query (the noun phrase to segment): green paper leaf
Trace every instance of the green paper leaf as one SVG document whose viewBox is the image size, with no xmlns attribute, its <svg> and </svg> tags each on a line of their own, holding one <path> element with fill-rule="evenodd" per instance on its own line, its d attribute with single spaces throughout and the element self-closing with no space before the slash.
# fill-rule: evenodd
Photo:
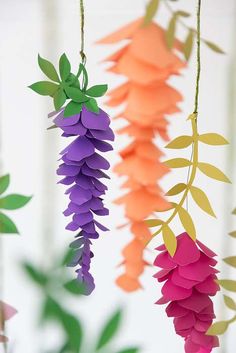
<svg viewBox="0 0 236 353">
<path fill-rule="evenodd" d="M 107 92 L 108 86 L 109 85 L 105 84 L 103 85 L 97 85 L 90 87 L 87 91 L 86 89 L 86 93 L 88 96 L 95 97 L 100 97 L 102 96 Z"/>
<path fill-rule="evenodd" d="M 44 96 L 53 96 L 58 89 L 59 87 L 60 86 L 56 84 L 48 81 L 40 81 L 35 83 L 28 87 L 30 88 L 37 93 Z"/>
<path fill-rule="evenodd" d="M 186 60 L 188 61 L 190 58 L 192 51 L 193 47 L 194 33 L 192 30 L 190 30 L 187 36 L 183 46 L 183 52 Z"/>
<path fill-rule="evenodd" d="M 20 208 L 24 206 L 30 201 L 32 197 L 29 197 L 17 194 L 10 194 L 12 195 L 5 196 L 5 197 L 0 199 L 0 208 L 4 209 L 13 210 Z"/>
<path fill-rule="evenodd" d="M 69 98 L 70 98 L 75 102 L 81 103 L 85 102 L 90 99 L 78 88 L 73 87 L 69 86 L 67 86 L 66 88 L 65 86 L 65 91 Z"/>
<path fill-rule="evenodd" d="M 207 133 L 199 136 L 199 141 L 200 141 L 206 144 L 211 145 L 225 145 L 230 143 L 222 136 L 216 133 Z"/>
<path fill-rule="evenodd" d="M 216 282 L 222 287 L 227 290 L 229 291 L 236 292 L 236 281 L 232 280 L 217 280 Z"/>
<path fill-rule="evenodd" d="M 131 348 L 126 348 L 119 351 L 116 353 L 137 353 L 141 350 L 139 348 L 135 347 L 129 347 Z"/>
<path fill-rule="evenodd" d="M 151 0 L 148 4 L 146 8 L 146 11 L 143 24 L 146 25 L 150 24 L 150 23 L 154 17 L 157 12 L 159 6 L 160 0 Z"/>
<path fill-rule="evenodd" d="M 236 302 L 231 298 L 225 295 L 224 296 L 224 301 L 226 306 L 230 309 L 236 311 Z"/>
<path fill-rule="evenodd" d="M 208 335 L 212 336 L 224 334 L 228 327 L 228 322 L 226 321 L 218 321 L 220 322 L 213 323 L 209 329 L 208 328 L 207 335 Z"/>
<path fill-rule="evenodd" d="M 236 256 L 231 256 L 233 257 L 228 257 L 223 259 L 224 262 L 231 266 L 236 268 Z"/>
<path fill-rule="evenodd" d="M 226 53 L 219 47 L 219 46 L 214 43 L 211 42 L 207 40 L 204 40 L 205 44 L 212 50 L 217 53 L 224 54 Z"/>
<path fill-rule="evenodd" d="M 165 148 L 174 149 L 182 149 L 187 147 L 193 143 L 193 139 L 192 136 L 183 135 L 176 138 L 166 145 Z"/>
<path fill-rule="evenodd" d="M 212 208 L 207 196 L 200 188 L 193 186 L 190 187 L 190 192 L 192 196 L 193 199 L 200 208 L 211 216 L 216 217 L 216 216 Z"/>
<path fill-rule="evenodd" d="M 167 47 L 170 49 L 172 49 L 174 44 L 175 36 L 176 26 L 176 22 L 177 18 L 175 14 L 171 19 L 168 26 L 166 33 L 166 39 Z"/>
<path fill-rule="evenodd" d="M 16 226 L 12 220 L 9 217 L 2 213 L 0 213 L 0 233 L 5 234 L 19 234 L 19 232 Z"/>
<path fill-rule="evenodd" d="M 177 241 L 175 235 L 171 229 L 168 225 L 164 225 L 162 229 L 163 240 L 167 250 L 169 254 L 173 257 L 176 251 L 177 247 Z"/>
<path fill-rule="evenodd" d="M 3 194 L 7 189 L 10 183 L 10 175 L 8 174 L 6 175 L 5 175 L 1 177 L 0 178 L 0 194 Z"/>
<path fill-rule="evenodd" d="M 163 162 L 167 167 L 174 168 L 180 168 L 190 166 L 192 164 L 191 161 L 188 160 L 184 158 L 173 158 L 175 159 L 171 159 Z"/>
<path fill-rule="evenodd" d="M 84 286 L 78 282 L 78 281 L 74 279 L 75 280 L 72 280 L 64 284 L 64 288 L 70 293 L 75 295 L 79 295 L 83 294 L 84 288 Z"/>
<path fill-rule="evenodd" d="M 82 103 L 78 103 L 71 101 L 70 101 L 65 108 L 64 113 L 64 118 L 66 118 L 80 113 L 82 108 Z"/>
<path fill-rule="evenodd" d="M 88 110 L 95 113 L 99 113 L 99 108 L 95 99 L 94 98 L 90 98 L 86 103 L 85 101 L 85 105 Z"/>
<path fill-rule="evenodd" d="M 56 70 L 53 64 L 47 60 L 43 58 L 38 55 L 38 62 L 39 66 L 42 71 L 47 77 L 53 81 L 58 82 L 60 82 L 60 80 Z"/>
<path fill-rule="evenodd" d="M 57 111 L 63 106 L 66 101 L 67 98 L 65 93 L 63 89 L 64 88 L 59 88 L 55 93 L 53 97 L 55 110 Z"/>
<path fill-rule="evenodd" d="M 24 262 L 22 265 L 25 272 L 32 281 L 33 279 L 33 281 L 41 286 L 45 286 L 48 282 L 48 278 L 45 273 L 40 270 L 33 265 L 27 262 Z"/>
<path fill-rule="evenodd" d="M 228 178 L 221 170 L 214 166 L 210 164 L 206 163 L 199 162 L 198 165 L 199 170 L 206 175 L 211 178 L 215 179 L 219 181 L 230 183 L 232 182 L 228 179 Z"/>
<path fill-rule="evenodd" d="M 163 221 L 156 219 L 149 219 L 144 221 L 146 222 L 146 223 L 149 228 L 155 227 L 160 225 L 164 222 Z"/>
<path fill-rule="evenodd" d="M 79 67 L 79 72 L 80 70 L 83 74 L 83 78 L 82 83 L 83 81 L 82 85 L 83 84 L 82 90 L 85 92 L 87 90 L 88 82 L 88 74 L 86 69 L 84 65 L 81 63 Z"/>
<path fill-rule="evenodd" d="M 60 315 L 57 319 L 58 322 L 59 318 L 62 322 L 63 327 L 67 334 L 69 346 L 69 353 L 70 351 L 74 352 L 79 353 L 81 349 L 82 339 L 83 335 L 82 326 L 80 322 L 76 317 L 71 314 L 67 313 L 63 308 L 63 311 L 61 311 Z"/>
<path fill-rule="evenodd" d="M 196 230 L 191 216 L 187 210 L 182 207 L 179 207 L 178 210 L 179 217 L 182 224 L 185 230 L 191 238 L 195 241 L 196 239 Z"/>
<path fill-rule="evenodd" d="M 178 184 L 177 184 L 170 189 L 166 194 L 168 196 L 173 196 L 178 194 L 182 192 L 186 189 L 187 185 L 184 183 L 180 183 Z"/>
<path fill-rule="evenodd" d="M 102 330 L 97 343 L 96 346 L 96 351 L 97 351 L 102 348 L 109 343 L 116 334 L 117 334 L 120 327 L 122 317 L 122 313 L 121 309 L 119 309 L 110 317 L 102 329 Z"/>
<path fill-rule="evenodd" d="M 70 75 L 71 67 L 70 63 L 65 53 L 60 57 L 59 62 L 59 70 L 62 81 L 65 81 L 68 77 Z"/>
</svg>

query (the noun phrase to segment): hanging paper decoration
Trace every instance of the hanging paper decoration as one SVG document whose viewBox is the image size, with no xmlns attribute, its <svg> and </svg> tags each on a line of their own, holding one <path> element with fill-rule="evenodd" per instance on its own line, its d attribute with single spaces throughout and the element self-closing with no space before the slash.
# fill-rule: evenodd
<svg viewBox="0 0 236 353">
<path fill-rule="evenodd" d="M 215 317 L 213 305 L 210 296 L 214 296 L 219 289 L 219 287 L 216 282 L 216 273 L 218 272 L 214 267 L 217 262 L 214 258 L 216 255 L 209 249 L 199 241 L 195 242 L 191 239 L 187 233 L 177 236 L 177 249 L 173 257 L 169 255 L 165 245 L 160 246 L 156 249 L 160 251 L 155 260 L 154 265 L 162 269 L 153 276 L 160 282 L 165 282 L 162 288 L 163 297 L 156 304 L 168 304 L 166 311 L 168 317 L 173 317 L 175 329 L 176 333 L 185 339 L 185 353 L 201 352 L 210 352 L 212 348 L 218 346 L 218 337 L 207 336 L 206 333 L 212 322 Z"/>
<path fill-rule="evenodd" d="M 8 304 L 7 304 L 2 301 L 0 301 L 0 343 L 6 343 L 8 340 L 8 336 L 7 338 L 4 332 L 5 332 L 5 327 L 6 321 L 10 320 L 17 312 L 15 308 L 14 308 Z"/>
<path fill-rule="evenodd" d="M 125 39 L 129 40 L 128 44 L 105 60 L 114 63 L 108 71 L 126 76 L 126 82 L 109 92 L 109 100 L 106 105 L 113 107 L 123 105 L 124 109 L 117 117 L 127 120 L 126 126 L 120 130 L 117 134 L 126 134 L 132 138 L 132 142 L 120 152 L 121 162 L 116 165 L 114 170 L 118 175 L 127 177 L 127 181 L 122 185 L 123 189 L 128 189 L 128 193 L 116 200 L 116 204 L 123 204 L 125 208 L 125 214 L 129 221 L 133 239 L 123 250 L 125 272 L 117 280 L 117 284 L 126 291 L 134 291 L 141 287 L 139 277 L 147 264 L 143 257 L 143 252 L 147 241 L 152 237 L 144 220 L 152 214 L 156 209 L 163 210 L 170 208 L 170 204 L 166 200 L 158 183 L 163 176 L 170 170 L 159 160 L 164 156 L 160 149 L 155 145 L 154 138 L 158 136 L 168 141 L 168 123 L 165 117 L 179 111 L 177 105 L 182 99 L 182 95 L 166 82 L 172 75 L 176 75 L 185 67 L 185 63 L 175 53 L 181 49 L 181 43 L 175 39 L 174 49 L 170 51 L 166 45 L 165 32 L 161 27 L 153 22 L 144 27 L 143 17 L 129 24 L 110 35 L 99 41 L 99 43 L 108 44 L 119 42 Z"/>
<path fill-rule="evenodd" d="M 108 116 L 97 104 L 96 98 L 104 95 L 107 90 L 107 85 L 98 85 L 88 88 L 88 74 L 85 67 L 86 59 L 84 51 L 84 4 L 80 0 L 81 26 L 81 48 L 80 53 L 82 61 L 79 66 L 77 74 L 71 73 L 71 65 L 66 55 L 62 55 L 59 61 L 59 75 L 53 64 L 39 56 L 38 63 L 41 69 L 48 78 L 53 81 L 42 81 L 29 86 L 36 92 L 42 95 L 52 96 L 56 112 L 51 113 L 50 116 L 56 116 L 54 120 L 55 125 L 50 128 L 58 127 L 63 131 L 62 136 L 66 138 L 76 137 L 61 153 L 61 163 L 56 174 L 64 176 L 60 183 L 70 186 L 66 192 L 70 202 L 64 213 L 65 216 L 72 216 L 72 220 L 65 229 L 78 232 L 75 241 L 71 243 L 72 253 L 68 266 L 76 267 L 77 279 L 83 286 L 83 292 L 87 295 L 91 293 L 95 286 L 93 277 L 90 272 L 90 265 L 93 254 L 91 250 L 91 240 L 99 237 L 99 230 L 105 231 L 109 230 L 96 220 L 96 216 L 105 216 L 110 212 L 104 207 L 102 198 L 107 188 L 99 179 L 104 178 L 109 178 L 103 171 L 109 169 L 109 162 L 97 152 L 106 152 L 112 149 L 111 145 L 105 141 L 114 141 L 114 135 L 110 127 L 110 120 Z"/>
<path fill-rule="evenodd" d="M 209 328 L 208 333 L 210 335 L 219 335 L 224 334 L 227 330 L 230 324 L 235 323 L 236 321 L 236 302 L 231 296 L 229 297 L 228 295 L 224 295 L 224 300 L 225 306 L 229 309 L 234 312 L 233 317 L 232 315 L 230 319 L 216 322 Z M 222 288 L 232 293 L 236 293 L 236 279 L 233 280 L 229 279 L 221 279 L 216 282 L 222 287 Z M 223 259 L 226 264 L 234 268 L 235 270 L 236 266 L 236 256 L 230 256 Z M 233 231 L 228 234 L 232 237 L 236 239 L 236 231 Z M 236 209 L 234 209 L 233 214 L 234 215 L 236 215 Z"/>
</svg>

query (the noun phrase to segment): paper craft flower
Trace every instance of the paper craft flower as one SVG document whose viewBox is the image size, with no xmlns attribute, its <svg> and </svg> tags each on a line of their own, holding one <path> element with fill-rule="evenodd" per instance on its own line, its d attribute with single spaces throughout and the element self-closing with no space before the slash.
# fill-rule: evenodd
<svg viewBox="0 0 236 353">
<path fill-rule="evenodd" d="M 2 301 L 0 301 L 0 307 L 1 317 L 2 315 L 0 322 L 0 332 L 2 332 L 4 331 L 5 321 L 10 320 L 17 312 L 17 310 L 8 304 L 7 304 Z M 0 343 L 3 343 L 8 341 L 8 339 L 5 335 L 0 333 Z"/>
<path fill-rule="evenodd" d="M 65 191 L 70 200 L 68 207 L 64 212 L 64 216 L 72 216 L 72 221 L 67 225 L 66 229 L 73 231 L 80 231 L 75 240 L 71 245 L 74 251 L 74 257 L 68 266 L 79 267 L 76 269 L 78 281 L 85 285 L 85 294 L 90 294 L 95 287 L 93 278 L 89 271 L 90 267 L 91 258 L 93 254 L 90 249 L 91 243 L 91 239 L 95 239 L 99 237 L 98 230 L 107 231 L 108 229 L 96 220 L 95 216 L 104 216 L 109 214 L 109 210 L 104 207 L 102 198 L 108 188 L 99 180 L 102 178 L 109 178 L 104 172 L 110 166 L 107 160 L 95 151 L 104 152 L 112 150 L 112 146 L 107 141 L 114 141 L 114 135 L 110 127 L 110 120 L 107 114 L 100 108 L 98 114 L 88 111 L 84 105 L 80 113 L 64 119 L 64 110 L 61 111 L 54 120 L 55 125 L 59 127 L 63 130 L 62 136 L 67 137 L 77 136 L 74 141 L 67 146 L 61 153 L 62 157 L 62 161 L 56 173 L 65 177 L 59 182 L 70 187 Z"/>
<path fill-rule="evenodd" d="M 218 262 L 213 258 L 217 255 L 199 241 L 195 243 L 186 232 L 177 237 L 177 249 L 173 258 L 169 255 L 164 245 L 157 248 L 161 252 L 155 259 L 154 265 L 162 269 L 153 276 L 160 282 L 165 282 L 162 288 L 162 298 L 155 303 L 160 304 L 164 304 L 169 303 L 166 309 L 167 317 L 174 317 L 174 324 L 176 333 L 185 339 L 185 353 L 207 353 L 211 352 L 212 348 L 218 346 L 218 338 L 215 336 L 207 336 L 206 333 L 212 322 L 215 317 L 213 305 L 212 301 L 210 297 L 215 295 L 219 288 L 215 280 L 217 279 L 216 274 L 218 272 L 214 267 Z"/>
<path fill-rule="evenodd" d="M 166 116 L 178 112 L 177 103 L 182 100 L 182 95 L 166 82 L 172 75 L 178 75 L 180 70 L 185 67 L 185 63 L 176 55 L 177 50 L 181 50 L 181 43 L 175 40 L 173 51 L 167 48 L 164 29 L 154 23 L 144 26 L 142 18 L 127 25 L 98 42 L 105 44 L 113 44 L 127 39 L 129 43 L 104 60 L 114 64 L 107 70 L 113 73 L 123 75 L 127 80 L 109 93 L 110 98 L 107 104 L 111 107 L 122 106 L 124 110 L 117 116 L 126 120 L 126 125 L 118 131 L 118 134 L 126 134 L 133 140 L 125 149 L 120 152 L 121 162 L 116 165 L 114 170 L 118 175 L 127 177 L 127 181 L 122 185 L 123 189 L 128 189 L 128 193 L 116 200 L 116 204 L 123 204 L 125 208 L 125 214 L 129 221 L 134 239 L 124 248 L 123 252 L 125 271 L 117 280 L 117 284 L 126 291 L 135 291 L 141 287 L 139 278 L 147 264 L 143 257 L 143 253 L 147 242 L 150 238 L 151 234 L 144 220 L 157 210 L 165 210 L 169 208 L 169 204 L 164 197 L 161 189 L 158 185 L 160 180 L 169 170 L 160 160 L 163 154 L 154 141 L 155 136 L 168 141 L 168 123 Z"/>
</svg>

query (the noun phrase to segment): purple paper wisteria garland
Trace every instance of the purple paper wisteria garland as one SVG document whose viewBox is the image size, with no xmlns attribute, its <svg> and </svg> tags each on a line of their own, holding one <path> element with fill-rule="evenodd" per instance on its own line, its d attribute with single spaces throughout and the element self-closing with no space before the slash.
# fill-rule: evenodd
<svg viewBox="0 0 236 353">
<path fill-rule="evenodd" d="M 110 119 L 107 113 L 99 108 L 95 98 L 102 96 L 107 90 L 107 85 L 98 85 L 88 88 L 88 75 L 84 63 L 80 63 L 77 75 L 71 72 L 71 66 L 67 57 L 64 53 L 59 60 L 59 75 L 53 64 L 39 56 L 38 62 L 41 69 L 51 81 L 39 81 L 29 87 L 41 95 L 52 96 L 56 112 L 49 113 L 49 117 L 54 116 L 54 125 L 50 128 L 61 128 L 62 136 L 70 139 L 76 137 L 61 153 L 60 164 L 57 171 L 58 175 L 64 177 L 58 182 L 68 186 L 66 193 L 69 199 L 68 208 L 63 212 L 66 217 L 71 216 L 71 220 L 66 227 L 66 229 L 77 233 L 74 240 L 70 245 L 72 252 L 68 266 L 76 268 L 78 282 L 82 284 L 84 295 L 90 294 L 95 287 L 94 280 L 90 272 L 90 265 L 93 254 L 91 250 L 91 239 L 97 239 L 100 231 L 108 231 L 106 227 L 98 222 L 94 217 L 109 215 L 109 210 L 103 206 L 103 197 L 107 189 L 100 179 L 109 178 L 104 171 L 109 170 L 110 164 L 100 153 L 111 151 L 113 146 L 106 141 L 114 141 L 114 134 L 110 126 Z"/>
</svg>

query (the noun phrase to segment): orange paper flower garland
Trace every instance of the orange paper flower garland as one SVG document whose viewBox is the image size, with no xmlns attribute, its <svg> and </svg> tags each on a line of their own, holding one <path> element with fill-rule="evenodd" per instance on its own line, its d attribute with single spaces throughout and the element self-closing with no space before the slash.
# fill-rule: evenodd
<svg viewBox="0 0 236 353">
<path fill-rule="evenodd" d="M 139 278 L 147 264 L 143 256 L 145 245 L 150 238 L 151 234 L 144 220 L 157 210 L 166 210 L 170 206 L 157 182 L 170 170 L 160 160 L 163 155 L 162 151 L 154 144 L 154 137 L 159 136 L 165 140 L 169 140 L 167 131 L 168 125 L 166 116 L 180 111 L 176 104 L 182 100 L 181 94 L 168 84 L 167 80 L 173 75 L 178 75 L 180 70 L 187 64 L 177 56 L 176 52 L 181 50 L 181 43 L 176 40 L 172 50 L 167 48 L 164 29 L 153 22 L 144 27 L 142 18 L 129 24 L 99 41 L 99 43 L 110 44 L 128 39 L 129 43 L 105 60 L 114 64 L 107 70 L 116 74 L 125 75 L 127 81 L 109 93 L 110 98 L 107 104 L 112 107 L 123 105 L 125 109 L 117 116 L 126 120 L 128 124 L 117 132 L 121 134 L 127 134 L 132 138 L 132 142 L 120 152 L 121 162 L 116 165 L 114 169 L 119 176 L 127 176 L 127 180 L 121 187 L 130 191 L 114 202 L 118 204 L 123 204 L 125 208 L 125 214 L 129 221 L 131 230 L 134 237 L 128 245 L 124 248 L 122 253 L 124 258 L 123 264 L 125 268 L 123 273 L 116 281 L 119 287 L 129 292 L 142 288 Z"/>
</svg>

